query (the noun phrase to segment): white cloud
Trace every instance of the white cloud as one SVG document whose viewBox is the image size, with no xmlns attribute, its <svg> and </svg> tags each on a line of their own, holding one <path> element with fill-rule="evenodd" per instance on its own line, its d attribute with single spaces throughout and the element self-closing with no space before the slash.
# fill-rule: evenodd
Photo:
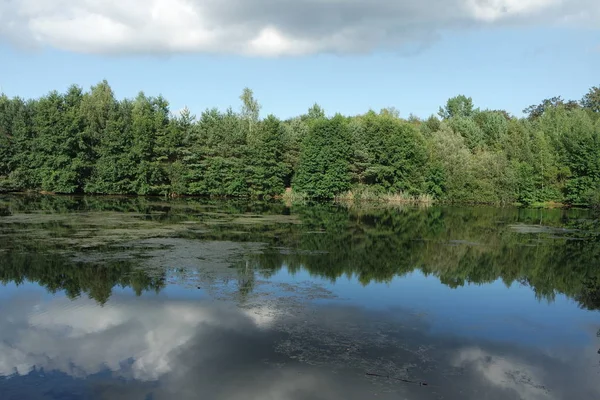
<svg viewBox="0 0 600 400">
<path fill-rule="evenodd" d="M 302 0 L 0 0 L 0 37 L 22 46 L 49 46 L 63 50 L 84 53 L 118 54 L 123 53 L 171 53 L 194 52 L 227 53 L 261 56 L 299 55 L 326 52 L 349 53 L 371 51 L 378 48 L 398 50 L 405 45 L 422 45 L 430 42 L 443 30 L 510 23 L 526 26 L 533 24 L 550 26 L 558 24 L 600 26 L 600 2 L 595 0 Z"/>
<path fill-rule="evenodd" d="M 475 19 L 485 21 L 494 21 L 517 16 L 535 15 L 546 10 L 551 9 L 561 4 L 565 0 L 469 0 L 467 3 Z"/>
</svg>

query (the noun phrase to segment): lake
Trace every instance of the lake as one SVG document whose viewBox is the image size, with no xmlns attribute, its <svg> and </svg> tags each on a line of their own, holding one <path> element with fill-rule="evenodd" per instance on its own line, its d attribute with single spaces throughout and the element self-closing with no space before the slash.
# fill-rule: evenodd
<svg viewBox="0 0 600 400">
<path fill-rule="evenodd" d="M 498 399 L 600 399 L 600 213 L 586 210 L 542 210 L 478 207 L 346 207 L 330 204 L 287 206 L 281 203 L 181 199 L 170 201 L 148 198 L 20 196 L 0 196 L 0 399 L 405 399 L 493 400 Z"/>
</svg>

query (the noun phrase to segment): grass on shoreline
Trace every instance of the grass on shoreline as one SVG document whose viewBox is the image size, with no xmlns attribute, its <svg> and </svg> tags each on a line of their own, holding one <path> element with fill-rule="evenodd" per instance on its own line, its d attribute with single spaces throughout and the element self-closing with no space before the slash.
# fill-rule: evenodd
<svg viewBox="0 0 600 400">
<path fill-rule="evenodd" d="M 383 193 L 375 191 L 368 187 L 359 187 L 334 197 L 333 202 L 347 207 L 380 206 L 387 206 L 391 207 L 403 205 L 423 206 L 428 207 L 434 204 L 441 205 L 474 206 L 482 205 L 500 207 L 512 207 L 536 209 L 562 209 L 575 208 L 600 209 L 600 205 L 575 205 L 554 201 L 536 202 L 529 204 L 524 204 L 516 202 L 500 204 L 494 203 L 475 203 L 455 202 L 436 199 L 432 195 L 424 194 L 414 196 L 403 192 L 395 193 Z M 64 194 L 42 191 L 30 190 L 20 191 L 0 186 L 0 195 L 26 195 L 69 196 L 110 197 L 128 198 L 135 197 L 166 198 L 164 195 L 149 195 L 151 196 L 128 194 L 100 195 L 86 194 Z M 286 206 L 299 205 L 306 205 L 314 201 L 319 203 L 319 199 L 312 199 L 304 193 L 295 191 L 288 186 L 283 194 L 259 199 L 247 197 L 248 200 L 269 200 L 282 201 Z M 168 196 L 169 199 L 182 198 L 191 198 L 230 199 L 226 197 L 209 197 L 185 195 L 181 196 Z"/>
<path fill-rule="evenodd" d="M 281 198 L 285 204 L 289 207 L 293 204 L 306 204 L 308 197 L 306 194 L 295 191 L 291 188 L 289 186 L 285 191 Z"/>
<path fill-rule="evenodd" d="M 414 196 L 403 192 L 395 193 L 378 193 L 368 188 L 359 190 L 351 190 L 335 197 L 334 202 L 341 204 L 353 204 L 368 203 L 390 205 L 402 205 L 406 204 L 417 205 L 432 205 L 435 201 L 432 195 L 424 194 Z"/>
<path fill-rule="evenodd" d="M 415 196 L 402 192 L 396 193 L 385 193 L 377 192 L 369 188 L 359 187 L 334 197 L 334 203 L 348 207 L 379 206 L 386 206 L 391 207 L 405 205 L 428 207 L 434 204 L 442 204 L 471 206 L 476 205 L 499 206 L 510 206 L 523 208 L 544 209 L 561 209 L 570 208 L 571 206 L 567 204 L 555 201 L 537 202 L 532 204 L 526 205 L 518 203 L 503 204 L 471 203 L 455 203 L 436 200 L 433 196 L 427 194 L 423 194 Z M 287 188 L 286 191 L 280 198 L 289 206 L 293 204 L 307 204 L 310 199 L 307 195 L 295 191 L 291 188 Z"/>
<path fill-rule="evenodd" d="M 406 205 L 410 204 L 415 205 L 431 205 L 435 201 L 432 196 L 426 195 L 412 196 L 402 192 L 393 194 L 385 193 L 378 193 L 368 188 L 361 188 L 357 190 L 351 190 L 336 196 L 333 199 L 335 203 L 347 206 L 362 205 L 370 204 L 371 205 Z M 306 194 L 295 191 L 291 188 L 287 188 L 281 198 L 287 205 L 298 204 L 306 204 L 310 199 Z"/>
</svg>

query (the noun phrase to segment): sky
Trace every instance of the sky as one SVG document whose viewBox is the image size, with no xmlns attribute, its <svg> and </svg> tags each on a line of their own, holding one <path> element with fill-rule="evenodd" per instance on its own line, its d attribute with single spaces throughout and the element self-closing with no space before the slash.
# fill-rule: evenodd
<svg viewBox="0 0 600 400">
<path fill-rule="evenodd" d="M 7 96 L 38 97 L 54 90 L 64 91 L 73 83 L 86 89 L 106 78 L 119 98 L 136 96 L 140 90 L 151 96 L 164 95 L 174 111 L 187 107 L 197 114 L 210 107 L 239 109 L 242 89 L 249 86 L 262 106 L 262 116 L 272 113 L 282 118 L 303 114 L 315 101 L 331 115 L 337 112 L 351 115 L 393 106 L 406 118 L 411 113 L 424 118 L 435 112 L 448 98 L 460 94 L 471 96 L 479 108 L 505 109 L 517 116 L 527 106 L 553 96 L 578 100 L 593 86 L 600 86 L 600 0 L 165 0 L 0 0 L 0 88 Z"/>
</svg>

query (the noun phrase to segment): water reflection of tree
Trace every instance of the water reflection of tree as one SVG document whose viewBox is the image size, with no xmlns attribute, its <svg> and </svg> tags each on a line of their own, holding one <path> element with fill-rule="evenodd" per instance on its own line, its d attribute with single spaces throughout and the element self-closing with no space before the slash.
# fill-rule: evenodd
<svg viewBox="0 0 600 400">
<path fill-rule="evenodd" d="M 254 290 L 256 282 L 256 273 L 255 269 L 251 266 L 250 260 L 246 259 L 247 260 L 242 261 L 237 268 L 237 279 L 238 291 L 239 299 L 241 303 L 245 303 L 249 294 Z"/>
<path fill-rule="evenodd" d="M 158 292 L 165 286 L 164 274 L 150 275 L 136 268 L 135 262 L 130 261 L 108 262 L 101 264 L 93 263 L 73 262 L 66 258 L 56 254 L 48 253 L 37 253 L 5 252 L 0 254 L 0 281 L 4 284 L 11 282 L 21 285 L 26 282 L 34 282 L 45 288 L 51 293 L 63 292 L 72 299 L 85 295 L 104 305 L 110 297 L 115 287 L 131 288 L 138 296 L 145 292 L 150 291 Z"/>
<path fill-rule="evenodd" d="M 600 309 L 600 269 L 596 266 L 600 256 L 600 224 L 597 217 L 585 211 L 432 207 L 427 209 L 401 208 L 346 209 L 332 205 L 312 205 L 292 208 L 291 212 L 301 220 L 302 224 L 279 223 L 275 222 L 237 225 L 230 223 L 211 225 L 202 235 L 181 233 L 182 237 L 205 240 L 266 243 L 269 249 L 259 254 L 246 254 L 234 265 L 229 278 L 234 280 L 242 300 L 255 289 L 257 276 L 270 276 L 285 266 L 292 271 L 303 269 L 314 275 L 332 280 L 347 276 L 355 276 L 364 284 L 371 282 L 386 282 L 416 270 L 437 277 L 445 286 L 458 287 L 468 284 L 485 284 L 501 279 L 506 285 L 521 284 L 531 287 L 538 298 L 552 300 L 556 294 L 566 294 L 587 309 Z M 115 285 L 128 286 L 140 293 L 146 290 L 160 290 L 165 276 L 155 277 L 135 269 L 133 264 L 121 263 L 94 265 L 87 263 L 70 263 L 59 257 L 44 255 L 47 251 L 41 243 L 39 248 L 0 252 L 0 276 L 3 282 L 28 280 L 38 282 L 52 291 L 65 290 L 71 297 L 86 293 L 101 302 L 105 302 Z M 176 224 L 191 218 L 201 222 L 215 216 L 205 211 L 229 215 L 250 213 L 258 215 L 287 215 L 291 210 L 280 204 L 184 200 L 168 202 L 139 198 L 65 198 L 45 197 L 41 199 L 18 198 L 9 202 L 10 210 L 21 212 L 41 210 L 60 213 L 74 210 L 113 211 L 149 214 L 158 210 L 162 213 L 157 223 Z M 561 231 L 546 229 L 528 233 L 509 228 L 512 224 L 524 224 L 540 227 L 540 220 L 545 226 L 569 229 Z M 47 224 L 42 228 L 56 234 L 70 234 L 70 227 L 62 224 Z M 7 243 L 9 235 L 0 239 L 0 245 Z"/>
<path fill-rule="evenodd" d="M 306 269 L 313 275 L 334 280 L 344 276 L 356 276 L 364 284 L 374 281 L 385 282 L 416 270 L 438 277 L 442 283 L 454 288 L 468 284 L 485 284 L 501 279 L 507 286 L 516 283 L 530 286 L 539 299 L 553 300 L 556 294 L 562 293 L 578 301 L 583 308 L 600 309 L 600 270 L 596 267 L 600 256 L 600 224 L 593 218 L 584 220 L 577 218 L 577 213 L 560 210 L 544 211 L 544 220 L 547 225 L 570 229 L 559 233 L 550 231 L 530 234 L 520 233 L 507 227 L 511 224 L 538 224 L 540 211 L 483 208 L 457 209 L 434 208 L 427 210 L 406 209 L 402 210 L 372 210 L 365 216 L 332 207 L 328 209 L 314 207 L 299 210 L 303 220 L 302 234 L 287 239 L 292 247 L 299 250 L 284 254 L 276 249 L 257 256 L 258 265 L 276 270 L 286 264 L 290 270 Z M 317 230 L 323 233 L 306 234 Z"/>
</svg>

